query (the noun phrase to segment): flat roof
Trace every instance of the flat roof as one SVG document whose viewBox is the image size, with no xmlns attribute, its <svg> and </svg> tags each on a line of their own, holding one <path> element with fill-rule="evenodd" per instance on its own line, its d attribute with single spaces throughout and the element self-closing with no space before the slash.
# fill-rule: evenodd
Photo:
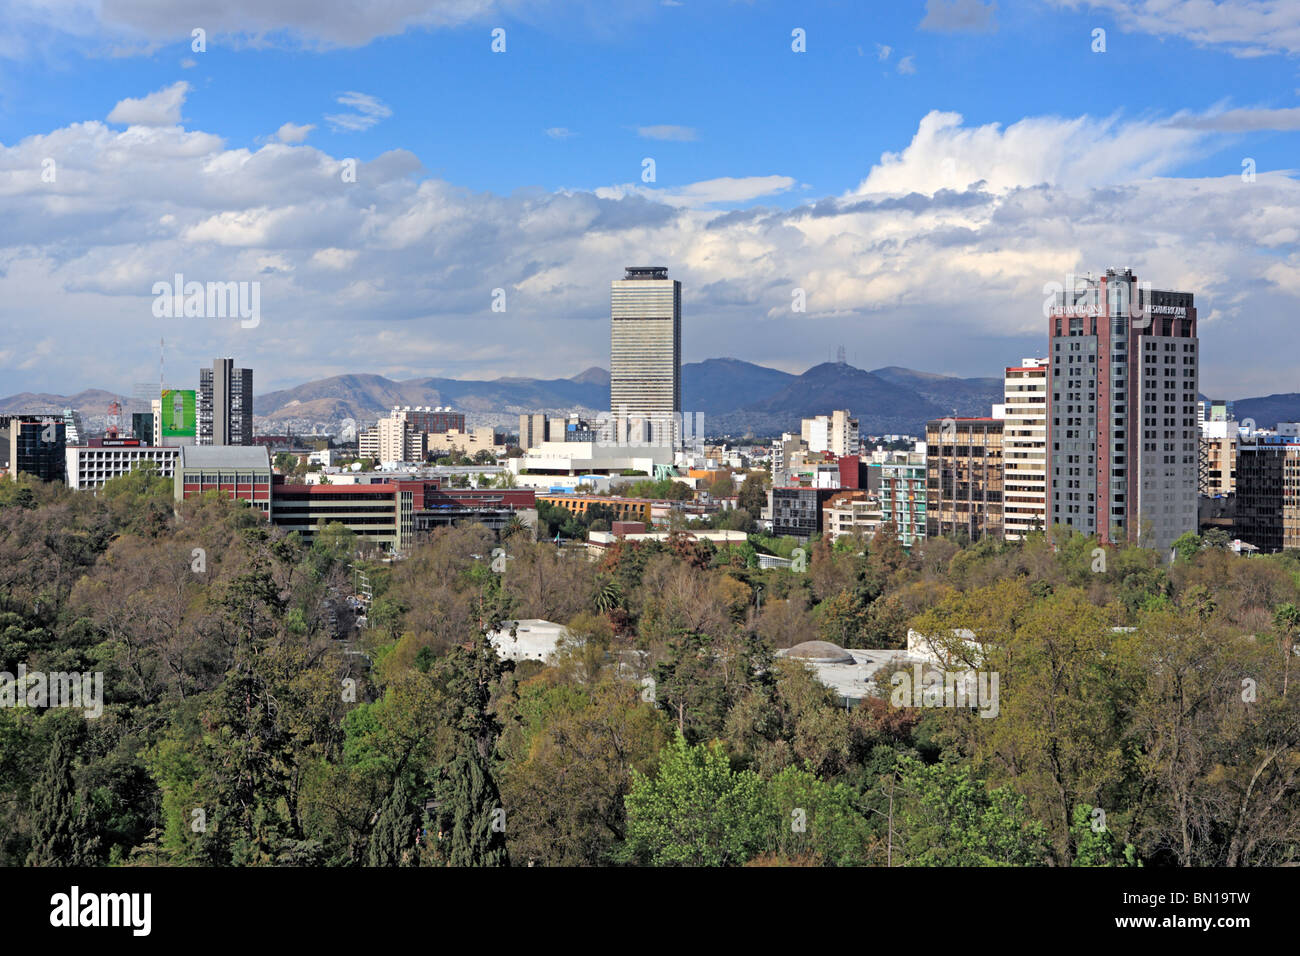
<svg viewBox="0 0 1300 956">
<path fill-rule="evenodd" d="M 251 446 L 181 445 L 181 467 L 205 467 L 270 468 L 270 457 L 266 446 Z"/>
</svg>

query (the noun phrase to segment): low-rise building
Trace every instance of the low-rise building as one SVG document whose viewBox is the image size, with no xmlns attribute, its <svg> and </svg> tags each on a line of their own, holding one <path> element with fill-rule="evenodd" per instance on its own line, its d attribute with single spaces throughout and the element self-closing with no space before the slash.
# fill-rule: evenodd
<svg viewBox="0 0 1300 956">
<path fill-rule="evenodd" d="M 245 501 L 269 519 L 271 514 L 271 489 L 273 473 L 268 448 L 257 445 L 188 445 L 179 447 L 180 455 L 174 466 L 174 492 L 176 500 L 183 500 L 214 491 L 232 499 Z"/>
<path fill-rule="evenodd" d="M 125 475 L 147 463 L 153 464 L 159 477 L 174 478 L 175 466 L 180 456 L 181 447 L 151 447 L 141 439 L 94 439 L 90 445 L 66 447 L 65 469 L 67 485 L 74 490 L 97 490 L 110 480 Z"/>
<path fill-rule="evenodd" d="M 883 522 L 882 506 L 879 497 L 865 490 L 855 489 L 840 491 L 828 499 L 823 506 L 823 532 L 835 539 L 856 534 L 871 537 L 879 530 Z"/>
</svg>

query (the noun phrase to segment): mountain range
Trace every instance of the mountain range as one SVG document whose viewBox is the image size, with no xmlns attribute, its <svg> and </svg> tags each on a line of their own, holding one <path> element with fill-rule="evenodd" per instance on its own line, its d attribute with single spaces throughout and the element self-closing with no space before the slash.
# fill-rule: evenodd
<svg viewBox="0 0 1300 956">
<path fill-rule="evenodd" d="M 703 413 L 705 434 L 765 437 L 798 430 L 800 419 L 846 407 L 859 419 L 862 434 L 920 434 L 927 420 L 948 416 L 990 415 L 990 406 L 1003 400 L 1001 378 L 962 378 L 891 366 L 868 371 L 843 363 L 823 362 L 798 375 L 732 358 L 717 358 L 682 365 L 682 401 L 684 410 Z M 465 413 L 469 427 L 496 425 L 514 431 L 519 413 L 532 412 L 593 414 L 609 408 L 609 371 L 594 366 L 570 378 L 541 379 L 509 377 L 483 381 L 429 377 L 397 381 L 373 373 L 334 376 L 255 396 L 256 431 L 263 433 L 330 431 L 346 438 L 396 405 L 449 405 Z M 126 397 L 91 388 L 70 396 L 23 392 L 0 400 L 0 414 L 41 411 L 68 406 L 80 409 L 89 431 L 101 430 L 108 403 L 117 398 L 127 409 Z M 1278 421 L 1300 421 L 1300 392 L 1236 400 L 1237 418 L 1253 418 L 1260 427 L 1271 427 Z"/>
</svg>

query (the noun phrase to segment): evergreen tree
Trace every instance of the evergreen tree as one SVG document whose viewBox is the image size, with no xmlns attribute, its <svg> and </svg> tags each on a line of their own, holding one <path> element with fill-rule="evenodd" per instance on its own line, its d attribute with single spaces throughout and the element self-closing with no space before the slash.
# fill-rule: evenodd
<svg viewBox="0 0 1300 956">
<path fill-rule="evenodd" d="M 381 809 L 369 842 L 368 865 L 374 867 L 413 866 L 412 844 L 417 824 L 412 808 L 410 793 L 403 778 L 399 776 L 391 793 Z"/>
<path fill-rule="evenodd" d="M 34 784 L 31 794 L 33 825 L 32 843 L 27 859 L 28 866 L 77 866 L 94 864 L 98 841 L 93 838 L 86 800 L 78 801 L 73 778 L 73 754 L 78 734 L 74 727 L 65 723 L 56 730 L 44 769 Z"/>
<path fill-rule="evenodd" d="M 447 786 L 448 798 L 444 804 L 451 821 L 448 863 L 452 866 L 508 866 L 504 835 L 505 818 L 497 785 L 487 764 L 471 741 L 465 738 L 461 751 L 450 765 Z"/>
</svg>

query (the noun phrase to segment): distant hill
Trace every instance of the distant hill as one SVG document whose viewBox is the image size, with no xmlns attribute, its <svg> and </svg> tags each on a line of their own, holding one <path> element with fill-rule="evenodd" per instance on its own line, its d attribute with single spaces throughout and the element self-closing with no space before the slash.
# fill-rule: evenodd
<svg viewBox="0 0 1300 956">
<path fill-rule="evenodd" d="M 1234 404 L 1236 417 L 1239 421 L 1248 418 L 1253 419 L 1257 427 L 1272 429 L 1279 422 L 1287 422 L 1300 421 L 1300 393 L 1283 393 L 1260 397 L 1236 400 Z"/>
<path fill-rule="evenodd" d="M 682 366 L 682 399 L 685 410 L 704 413 L 706 434 L 765 437 L 799 429 L 799 419 L 847 407 L 859 420 L 863 434 L 920 433 L 926 421 L 950 415 L 983 416 L 1003 398 L 1001 378 L 963 378 L 891 366 L 868 371 L 846 364 L 821 363 L 798 375 L 724 356 Z M 399 381 L 373 374 L 339 375 L 255 396 L 256 429 L 260 432 L 331 432 L 348 436 L 356 424 L 372 423 L 395 405 L 450 405 L 466 413 L 469 427 L 491 424 L 513 429 L 521 412 L 594 412 L 609 409 L 609 371 L 593 366 L 570 378 L 542 379 L 506 377 L 485 381 L 430 377 Z M 43 411 L 68 406 L 79 408 L 89 429 L 101 427 L 109 401 L 127 399 L 97 388 L 68 396 L 28 392 L 0 399 L 0 414 Z M 1269 429 L 1279 421 L 1300 421 L 1300 392 L 1236 400 L 1236 414 Z"/>
</svg>

